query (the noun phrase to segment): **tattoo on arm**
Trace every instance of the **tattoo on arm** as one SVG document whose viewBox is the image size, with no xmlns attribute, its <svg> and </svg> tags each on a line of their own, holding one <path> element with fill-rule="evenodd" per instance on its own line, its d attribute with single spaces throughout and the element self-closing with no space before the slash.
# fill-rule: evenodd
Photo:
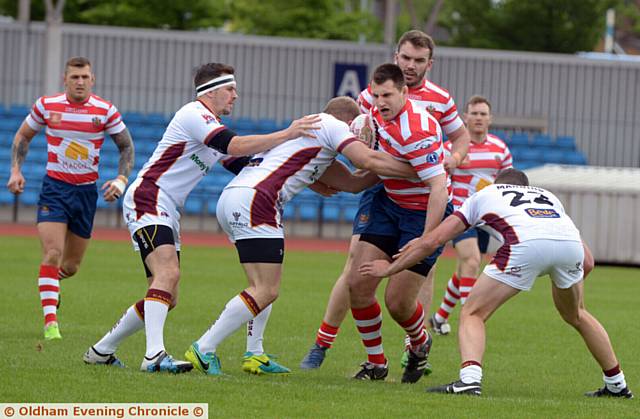
<svg viewBox="0 0 640 419">
<path fill-rule="evenodd" d="M 114 142 L 118 148 L 120 153 L 119 165 L 118 170 L 118 174 L 128 178 L 134 164 L 134 147 L 131 136 L 127 128 L 123 129 L 125 130 L 111 136 Z"/>
<path fill-rule="evenodd" d="M 16 139 L 13 143 L 12 148 L 12 167 L 21 168 L 24 161 L 26 157 L 29 147 L 29 141 L 21 136 L 20 137 L 16 137 Z"/>
</svg>

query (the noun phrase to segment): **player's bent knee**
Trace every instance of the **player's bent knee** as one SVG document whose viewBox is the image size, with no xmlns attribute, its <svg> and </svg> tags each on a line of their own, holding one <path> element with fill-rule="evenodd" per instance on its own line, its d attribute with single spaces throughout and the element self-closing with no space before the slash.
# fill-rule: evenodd
<svg viewBox="0 0 640 419">
<path fill-rule="evenodd" d="M 51 265 L 59 265 L 62 257 L 62 250 L 57 248 L 49 248 L 44 250 L 43 261 L 44 264 Z"/>
</svg>

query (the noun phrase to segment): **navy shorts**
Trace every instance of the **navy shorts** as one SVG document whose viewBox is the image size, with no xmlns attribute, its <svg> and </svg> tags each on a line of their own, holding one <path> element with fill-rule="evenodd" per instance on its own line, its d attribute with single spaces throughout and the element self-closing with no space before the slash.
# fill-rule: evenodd
<svg viewBox="0 0 640 419">
<path fill-rule="evenodd" d="M 467 230 L 456 237 L 452 241 L 453 246 L 455 247 L 457 243 L 466 239 L 472 238 L 476 238 L 478 243 L 479 250 L 483 254 L 487 253 L 489 242 L 490 236 L 486 231 L 474 227 Z"/>
<path fill-rule="evenodd" d="M 380 183 L 364 191 L 361 196 L 357 213 L 353 222 L 353 226 L 352 235 L 361 235 L 370 221 L 370 214 L 371 204 L 376 193 L 384 188 L 383 184 Z"/>
<path fill-rule="evenodd" d="M 381 189 L 375 193 L 370 208 L 370 214 L 369 221 L 361 235 L 384 236 L 393 238 L 393 248 L 387 249 L 380 249 L 388 253 L 391 252 L 395 253 L 407 243 L 413 239 L 419 237 L 423 234 L 426 216 L 426 211 L 405 209 L 393 202 L 387 195 L 385 190 Z M 442 245 L 431 255 L 425 258 L 421 263 L 430 267 L 434 265 L 438 257 L 442 253 L 443 247 Z M 453 205 L 449 202 L 446 207 L 443 219 L 453 212 Z"/>
<path fill-rule="evenodd" d="M 45 176 L 43 180 L 42 187 L 38 203 L 37 222 L 59 222 L 67 224 L 69 230 L 80 237 L 87 239 L 91 237 L 91 235 L 96 208 L 98 195 L 96 184 L 78 185 L 71 184 Z"/>
</svg>

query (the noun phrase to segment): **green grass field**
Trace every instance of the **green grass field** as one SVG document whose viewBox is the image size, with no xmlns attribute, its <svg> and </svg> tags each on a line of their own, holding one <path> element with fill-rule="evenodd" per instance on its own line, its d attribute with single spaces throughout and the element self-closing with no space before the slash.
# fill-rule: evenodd
<svg viewBox="0 0 640 419">
<path fill-rule="evenodd" d="M 175 376 L 165 374 L 151 375 L 137 371 L 144 352 L 144 337 L 141 332 L 123 343 L 117 354 L 128 366 L 125 370 L 83 365 L 82 353 L 108 330 L 130 304 L 144 296 L 146 283 L 139 258 L 126 243 L 92 242 L 80 273 L 62 284 L 63 304 L 59 313 L 63 341 L 43 342 L 41 313 L 35 281 L 41 252 L 36 238 L 0 237 L 0 261 L 3 272 L 0 306 L 1 402 L 207 402 L 210 417 L 414 417 L 418 416 L 514 418 L 539 417 L 569 418 L 640 417 L 639 400 L 596 400 L 584 398 L 583 392 L 602 386 L 601 372 L 577 333 L 562 322 L 552 305 L 548 278 L 540 279 L 532 292 L 518 296 L 495 314 L 488 325 L 488 343 L 484 365 L 483 397 L 477 398 L 425 394 L 425 387 L 457 379 L 459 360 L 455 335 L 435 337 L 431 359 L 435 373 L 414 385 L 401 385 L 399 361 L 403 333 L 385 312 L 383 331 L 386 352 L 390 360 L 390 374 L 385 382 L 354 382 L 350 377 L 366 357 L 350 315 L 321 370 L 303 373 L 296 367 L 313 341 L 334 279 L 340 273 L 344 259 L 343 254 L 287 252 L 281 296 L 274 306 L 265 341 L 266 351 L 278 355 L 278 361 L 292 368 L 294 373 L 285 377 L 249 376 L 240 369 L 245 340 L 242 331 L 232 336 L 218 349 L 227 377 L 211 378 L 196 372 Z M 191 342 L 200 336 L 221 311 L 226 301 L 239 292 L 246 283 L 234 250 L 191 247 L 182 250 L 182 274 L 179 305 L 168 317 L 164 339 L 168 352 L 180 358 Z M 640 392 L 640 361 L 637 354 L 640 344 L 638 298 L 640 294 L 640 271 L 633 269 L 598 267 L 586 283 L 586 305 L 608 329 L 631 389 Z M 455 261 L 442 259 L 438 270 L 435 301 L 439 300 Z M 451 323 L 456 330 L 457 314 Z"/>
</svg>

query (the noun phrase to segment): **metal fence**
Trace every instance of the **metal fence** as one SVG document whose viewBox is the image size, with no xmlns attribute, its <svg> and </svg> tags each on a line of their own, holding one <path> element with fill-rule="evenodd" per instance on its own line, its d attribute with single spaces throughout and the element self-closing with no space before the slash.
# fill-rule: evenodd
<svg viewBox="0 0 640 419">
<path fill-rule="evenodd" d="M 85 55 L 91 58 L 97 78 L 96 92 L 112 101 L 123 111 L 156 112 L 170 114 L 193 97 L 191 70 L 200 63 L 211 61 L 225 62 L 236 66 L 240 96 L 233 117 L 264 118 L 280 121 L 319 111 L 334 92 L 335 63 L 365 64 L 368 73 L 377 65 L 389 60 L 392 52 L 387 46 L 334 41 L 315 41 L 231 35 L 212 32 L 186 32 L 131 29 L 65 24 L 63 28 L 63 56 Z M 640 63 L 600 61 L 568 55 L 445 48 L 436 48 L 436 61 L 429 78 L 450 90 L 460 108 L 471 94 L 483 94 L 492 100 L 495 115 L 502 121 L 541 121 L 540 128 L 550 134 L 575 136 L 579 147 L 587 154 L 591 165 L 640 167 Z M 44 71 L 62 71 L 44 68 L 45 25 L 35 22 L 26 27 L 13 23 L 1 23 L 0 31 L 0 104 L 29 104 L 42 93 Z"/>
</svg>

